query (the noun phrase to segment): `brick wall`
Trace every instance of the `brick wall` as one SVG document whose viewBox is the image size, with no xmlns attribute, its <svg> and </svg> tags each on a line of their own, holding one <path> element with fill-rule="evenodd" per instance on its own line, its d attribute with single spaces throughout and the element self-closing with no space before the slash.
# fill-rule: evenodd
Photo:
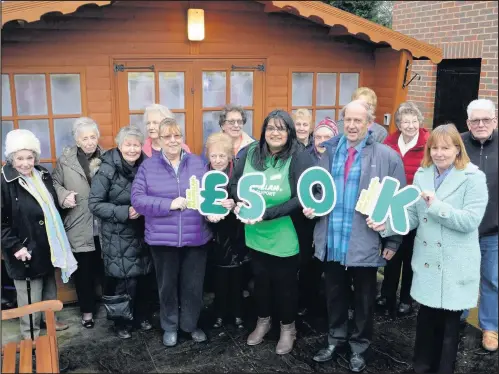
<svg viewBox="0 0 499 374">
<path fill-rule="evenodd" d="M 393 12 L 393 29 L 422 41 L 430 43 L 443 49 L 444 59 L 470 58 L 482 58 L 480 85 L 478 97 L 491 99 L 498 107 L 498 1 L 395 1 Z M 412 71 L 421 74 L 421 80 L 412 82 L 409 88 L 408 99 L 417 103 L 423 112 L 425 119 L 425 126 L 431 128 L 433 123 L 433 113 L 437 70 L 437 66 L 429 61 L 414 61 Z"/>
</svg>

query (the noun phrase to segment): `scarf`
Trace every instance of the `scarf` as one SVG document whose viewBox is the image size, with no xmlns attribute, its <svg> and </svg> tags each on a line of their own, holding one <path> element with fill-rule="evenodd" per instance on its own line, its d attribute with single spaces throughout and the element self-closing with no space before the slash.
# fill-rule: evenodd
<svg viewBox="0 0 499 374">
<path fill-rule="evenodd" d="M 50 193 L 45 186 L 38 170 L 34 170 L 32 177 L 22 177 L 27 184 L 29 191 L 36 200 L 42 209 L 44 214 L 44 221 L 50 249 L 51 257 L 51 261 L 53 266 L 61 269 L 61 275 L 63 283 L 67 283 L 71 275 L 77 268 L 77 263 L 73 255 L 64 227 L 63 223 L 57 210 L 52 197 Z"/>
<path fill-rule="evenodd" d="M 91 156 L 87 156 L 85 153 L 80 147 L 77 147 L 77 157 L 78 161 L 82 168 L 85 174 L 88 184 L 91 185 L 91 180 L 92 178 L 90 170 L 90 162 L 92 159 L 100 157 L 100 151 L 98 147 Z"/>
<path fill-rule="evenodd" d="M 344 266 L 346 262 L 346 257 L 348 249 L 357 199 L 361 173 L 361 152 L 365 145 L 368 135 L 356 148 L 357 152 L 350 169 L 345 184 L 344 182 L 345 164 L 347 160 L 347 140 L 345 136 L 342 136 L 338 144 L 331 167 L 331 174 L 336 184 L 337 202 L 335 208 L 331 213 L 328 225 L 328 246 L 327 261 L 332 261 L 339 262 Z"/>
<path fill-rule="evenodd" d="M 137 172 L 139 167 L 144 159 L 144 153 L 141 153 L 140 157 L 135 161 L 134 165 L 129 164 L 123 157 L 122 153 L 118 148 L 117 150 L 121 160 L 121 167 L 123 175 L 125 178 L 131 181 L 135 178 Z"/>
</svg>

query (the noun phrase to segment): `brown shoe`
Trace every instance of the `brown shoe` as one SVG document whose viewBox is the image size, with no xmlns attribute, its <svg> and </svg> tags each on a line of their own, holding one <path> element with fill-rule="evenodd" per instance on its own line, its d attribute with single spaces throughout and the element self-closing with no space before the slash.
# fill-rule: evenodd
<svg viewBox="0 0 499 374">
<path fill-rule="evenodd" d="M 489 330 L 483 332 L 482 345 L 484 349 L 488 351 L 493 352 L 497 351 L 498 347 L 498 332 Z"/>
<path fill-rule="evenodd" d="M 280 355 L 286 354 L 292 351 L 294 343 L 296 339 L 296 333 L 295 322 L 290 323 L 292 324 L 284 325 L 281 322 L 281 327 L 280 338 L 276 347 L 276 353 Z"/>
<path fill-rule="evenodd" d="M 55 327 L 56 331 L 61 331 L 65 330 L 69 328 L 69 325 L 65 323 L 57 321 L 55 324 Z"/>
<path fill-rule="evenodd" d="M 271 317 L 262 318 L 258 317 L 257 324 L 253 332 L 249 335 L 247 340 L 247 344 L 251 346 L 260 344 L 263 340 L 264 336 L 267 334 L 271 327 Z"/>
</svg>

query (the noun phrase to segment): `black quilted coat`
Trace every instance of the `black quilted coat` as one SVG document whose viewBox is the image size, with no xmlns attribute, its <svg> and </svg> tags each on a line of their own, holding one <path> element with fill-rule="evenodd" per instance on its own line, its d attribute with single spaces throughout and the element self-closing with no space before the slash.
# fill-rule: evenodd
<svg viewBox="0 0 499 374">
<path fill-rule="evenodd" d="M 130 278 L 150 273 L 152 269 L 152 262 L 148 246 L 144 240 L 144 219 L 141 215 L 138 219 L 131 220 L 128 216 L 131 203 L 131 190 L 133 180 L 140 164 L 145 157 L 143 153 L 133 167 L 126 163 L 118 149 L 114 148 L 101 155 L 101 165 L 90 165 L 91 173 L 95 173 L 92 183 L 89 199 L 89 210 L 100 219 L 101 227 L 101 246 L 106 275 L 117 278 Z"/>
</svg>

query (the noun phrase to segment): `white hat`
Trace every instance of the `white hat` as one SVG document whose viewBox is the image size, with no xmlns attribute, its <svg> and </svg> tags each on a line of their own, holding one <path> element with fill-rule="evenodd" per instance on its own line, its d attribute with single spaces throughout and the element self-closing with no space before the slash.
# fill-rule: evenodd
<svg viewBox="0 0 499 374">
<path fill-rule="evenodd" d="M 6 135 L 4 156 L 8 157 L 9 155 L 21 150 L 30 150 L 34 152 L 39 156 L 41 152 L 41 148 L 39 139 L 31 131 L 24 129 L 14 129 Z"/>
</svg>

